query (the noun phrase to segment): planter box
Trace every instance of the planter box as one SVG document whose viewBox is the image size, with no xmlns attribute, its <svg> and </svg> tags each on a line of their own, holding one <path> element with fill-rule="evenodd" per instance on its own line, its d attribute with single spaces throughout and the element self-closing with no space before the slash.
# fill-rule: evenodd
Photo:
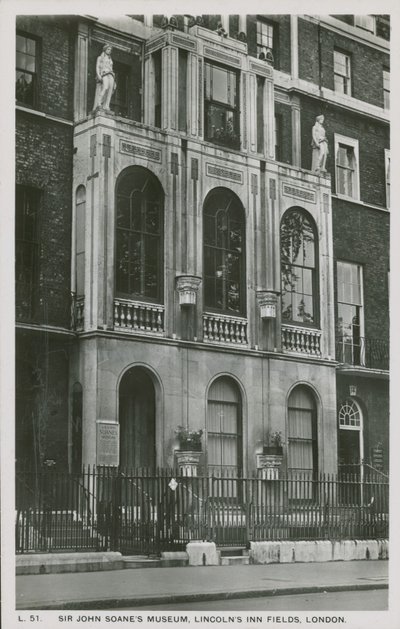
<svg viewBox="0 0 400 629">
<path fill-rule="evenodd" d="M 197 476 L 200 459 L 202 452 L 194 450 L 176 450 L 175 454 L 177 465 L 181 474 L 187 476 Z"/>
</svg>

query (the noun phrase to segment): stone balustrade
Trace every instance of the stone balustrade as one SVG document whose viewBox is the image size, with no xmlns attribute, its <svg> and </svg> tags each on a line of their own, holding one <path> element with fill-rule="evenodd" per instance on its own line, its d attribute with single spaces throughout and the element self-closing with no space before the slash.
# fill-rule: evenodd
<svg viewBox="0 0 400 629">
<path fill-rule="evenodd" d="M 286 325 L 282 325 L 282 347 L 283 351 L 299 353 L 314 356 L 321 356 L 321 331 L 319 330 Z"/>
<path fill-rule="evenodd" d="M 145 332 L 161 334 L 164 333 L 164 306 L 121 299 L 114 299 L 114 328 L 118 330 L 123 330 L 135 332 Z"/>
<path fill-rule="evenodd" d="M 203 316 L 203 337 L 205 341 L 226 343 L 238 345 L 247 345 L 248 341 L 247 336 L 247 319 L 236 317 L 206 313 Z"/>
</svg>

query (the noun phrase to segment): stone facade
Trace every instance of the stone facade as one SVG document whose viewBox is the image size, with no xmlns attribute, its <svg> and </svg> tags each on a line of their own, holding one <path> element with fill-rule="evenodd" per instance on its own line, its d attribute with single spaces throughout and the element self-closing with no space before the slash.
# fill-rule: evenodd
<svg viewBox="0 0 400 629">
<path fill-rule="evenodd" d="M 238 413 L 236 468 L 251 473 L 271 431 L 282 431 L 284 444 L 282 474 L 289 469 L 289 400 L 299 386 L 312 401 L 318 455 L 315 472 L 336 472 L 338 461 L 338 408 L 355 378 L 359 384 L 355 398 L 364 412 L 364 455 L 382 441 L 387 464 L 388 424 L 387 367 L 376 373 L 367 367 L 348 373 L 336 359 L 336 262 L 343 259 L 363 265 L 365 337 L 388 339 L 387 270 L 388 221 L 384 155 L 389 146 L 388 115 L 382 108 L 381 71 L 373 79 L 367 65 L 387 64 L 387 41 L 366 41 L 353 27 L 327 17 L 320 30 L 322 68 L 318 69 L 318 23 L 313 17 L 264 16 L 274 32 L 276 66 L 256 58 L 257 16 L 233 17 L 225 22 L 226 37 L 216 32 L 219 16 L 204 16 L 203 24 L 190 24 L 179 15 L 178 30 L 124 16 L 117 20 L 22 18 L 17 28 L 41 41 L 37 108 L 17 107 L 17 183 L 42 189 L 39 290 L 43 315 L 19 322 L 31 326 L 51 358 L 45 375 L 53 397 L 37 422 L 46 422 L 45 443 L 37 455 L 73 467 L 76 434 L 82 433 L 82 463 L 95 464 L 98 421 L 121 423 L 121 447 L 130 434 L 127 418 L 135 406 L 149 423 L 151 462 L 159 466 L 172 466 L 177 445 L 174 431 L 179 424 L 205 431 L 200 466 L 211 466 L 213 396 L 220 383 Z M 117 274 L 124 261 L 116 250 L 120 184 L 144 172 L 159 196 L 163 250 L 157 298 L 117 290 Z M 207 307 L 204 209 L 214 193 L 234 197 L 243 214 L 241 309 L 234 310 Z M 313 285 L 316 315 L 312 323 L 287 322 L 282 316 L 280 222 L 294 207 L 314 225 L 317 263 Z M 335 133 L 359 140 L 360 201 L 339 198 L 335 191 Z M 231 92 L 224 110 L 232 116 L 234 130 L 222 127 L 222 140 L 208 124 L 209 100 L 209 68 L 228 68 L 239 107 L 234 107 Z M 105 43 L 112 45 L 114 67 L 120 87 L 110 111 L 92 110 L 95 58 Z M 333 92 L 333 47 L 346 47 L 355 60 L 354 95 L 346 100 Z M 311 129 L 317 114 L 324 114 L 329 150 L 326 177 L 311 172 Z M 259 294 L 278 295 L 275 312 L 261 318 Z M 196 298 L 182 300 L 182 277 L 195 278 Z M 22 407 L 30 397 L 27 384 L 19 393 Z M 73 393 L 82 390 L 82 408 L 77 410 Z M 17 351 L 22 354 L 29 344 L 27 331 Z M 51 75 L 49 61 L 53 58 L 59 71 Z M 66 364 L 56 366 L 57 351 Z M 379 440 L 378 422 L 386 434 Z M 368 393 L 375 389 L 379 405 Z M 52 298 L 45 302 L 44 286 Z M 275 135 L 275 114 L 280 125 Z"/>
</svg>

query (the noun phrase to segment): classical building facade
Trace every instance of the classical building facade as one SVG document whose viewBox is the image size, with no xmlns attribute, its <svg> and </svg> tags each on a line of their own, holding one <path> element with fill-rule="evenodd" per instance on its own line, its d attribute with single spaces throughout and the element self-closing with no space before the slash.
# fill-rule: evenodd
<svg viewBox="0 0 400 629">
<path fill-rule="evenodd" d="M 282 473 L 303 472 L 311 477 L 365 461 L 378 468 L 387 466 L 388 432 L 389 50 L 386 16 L 359 17 L 269 16 L 152 16 L 43 18 L 19 17 L 17 27 L 17 462 L 54 460 L 57 466 L 77 470 L 82 463 L 141 467 L 174 466 L 178 425 L 202 433 L 202 469 L 247 474 L 256 470 L 273 433 L 280 432 L 283 440 Z M 328 147 L 327 168 L 312 169 L 313 155 Z M 316 119 L 320 114 L 327 143 L 311 140 Z M 101 84 L 111 90 L 110 110 L 98 98 Z"/>
</svg>

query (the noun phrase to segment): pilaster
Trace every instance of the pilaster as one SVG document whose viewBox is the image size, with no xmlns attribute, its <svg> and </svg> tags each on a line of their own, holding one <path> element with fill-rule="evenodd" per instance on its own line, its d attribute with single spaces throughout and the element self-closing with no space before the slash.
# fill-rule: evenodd
<svg viewBox="0 0 400 629">
<path fill-rule="evenodd" d="M 162 128 L 177 131 L 178 129 L 178 48 L 171 46 L 167 46 L 162 49 Z"/>
<path fill-rule="evenodd" d="M 82 119 L 86 116 L 87 106 L 87 86 L 88 64 L 88 24 L 84 23 L 78 23 L 78 31 L 75 43 L 75 58 L 74 81 L 74 120 L 77 121 Z"/>
<path fill-rule="evenodd" d="M 248 109 L 248 126 L 249 148 L 250 153 L 257 153 L 257 134 L 258 130 L 257 109 L 257 76 L 253 73 L 249 73 L 248 76 L 248 100 L 249 104 Z"/>
<path fill-rule="evenodd" d="M 291 47 L 291 73 L 292 79 L 298 79 L 299 75 L 299 68 L 298 45 L 298 15 L 291 15 L 290 18 Z"/>
<path fill-rule="evenodd" d="M 301 137 L 300 104 L 300 99 L 294 95 L 291 99 L 291 106 L 292 128 L 292 163 L 294 167 L 301 168 Z"/>
</svg>

